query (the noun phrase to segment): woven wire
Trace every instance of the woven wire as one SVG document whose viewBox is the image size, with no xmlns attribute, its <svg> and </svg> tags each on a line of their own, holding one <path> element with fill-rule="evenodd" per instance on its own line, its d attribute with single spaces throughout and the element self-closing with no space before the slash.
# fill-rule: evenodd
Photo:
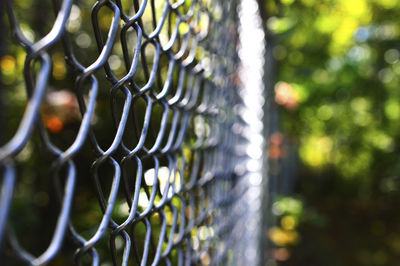
<svg viewBox="0 0 400 266">
<path fill-rule="evenodd" d="M 9 57 L 15 56 L 12 51 L 23 51 L 20 86 L 27 92 L 17 104 L 6 98 L 17 93 L 13 82 L 3 83 L 1 109 L 4 132 L 0 154 L 1 175 L 0 228 L 1 260 L 11 264 L 45 265 L 51 262 L 55 265 L 86 264 L 101 265 L 220 265 L 235 264 L 233 245 L 241 236 L 237 223 L 246 212 L 246 208 L 234 207 L 248 189 L 242 179 L 246 174 L 247 154 L 239 151 L 247 142 L 244 134 L 245 122 L 239 114 L 242 99 L 239 93 L 236 1 L 146 1 L 100 0 L 93 4 L 88 1 L 42 1 L 36 8 L 36 20 L 44 21 L 40 27 L 23 16 L 23 5 L 6 0 L 6 31 L 3 49 Z M 33 211 L 33 220 L 26 211 L 40 195 L 50 198 L 39 210 L 48 210 L 40 213 Z M 18 108 L 24 112 L 19 116 L 13 113 Z M 44 228 L 42 232 L 31 232 L 35 228 Z M 24 188 L 29 187 L 29 195 Z"/>
</svg>

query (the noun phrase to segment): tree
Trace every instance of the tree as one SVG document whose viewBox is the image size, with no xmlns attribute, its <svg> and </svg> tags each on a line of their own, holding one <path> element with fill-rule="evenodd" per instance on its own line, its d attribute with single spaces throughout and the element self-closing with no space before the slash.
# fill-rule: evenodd
<svg viewBox="0 0 400 266">
<path fill-rule="evenodd" d="M 395 206 L 400 202 L 399 185 L 400 93 L 399 89 L 400 59 L 399 45 L 400 29 L 397 18 L 400 11 L 399 0 L 356 0 L 352 1 L 340 0 L 283 0 L 262 3 L 265 24 L 267 29 L 273 32 L 276 44 L 273 49 L 274 56 L 278 63 L 278 81 L 275 87 L 275 100 L 281 106 L 280 119 L 287 138 L 298 145 L 298 151 L 302 165 L 299 171 L 297 191 L 304 202 L 305 209 L 300 228 L 300 245 L 292 250 L 294 256 L 282 265 L 395 265 L 399 258 L 400 234 Z"/>
</svg>

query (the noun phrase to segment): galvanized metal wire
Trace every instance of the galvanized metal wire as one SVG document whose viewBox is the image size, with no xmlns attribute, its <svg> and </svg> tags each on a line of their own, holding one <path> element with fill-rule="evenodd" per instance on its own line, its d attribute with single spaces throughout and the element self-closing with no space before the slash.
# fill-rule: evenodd
<svg viewBox="0 0 400 266">
<path fill-rule="evenodd" d="M 238 30 L 237 1 L 206 1 L 104 0 L 96 1 L 90 9 L 89 1 L 56 0 L 41 3 L 43 19 L 47 24 L 42 27 L 21 20 L 19 7 L 10 0 L 6 0 L 7 37 L 5 52 L 23 48 L 23 66 L 21 78 L 27 95 L 18 100 L 24 114 L 12 116 L 13 101 L 2 103 L 1 111 L 16 121 L 16 129 L 5 117 L 1 122 L 6 133 L 0 150 L 1 180 L 0 215 L 0 241 L 2 253 L 0 260 L 11 265 L 81 264 L 104 265 L 235 265 L 234 245 L 246 233 L 245 224 L 240 222 L 248 210 L 240 204 L 248 190 L 247 167 L 249 156 L 243 148 L 249 141 L 245 131 L 247 125 L 240 113 L 244 106 L 238 75 Z M 19 208 L 19 185 L 36 173 L 40 175 L 28 188 L 34 193 L 45 193 L 51 200 L 46 206 L 49 215 L 34 213 L 36 223 L 52 230 L 51 236 L 40 240 L 42 232 L 29 232 L 36 241 L 27 241 L 31 218 Z M 89 201 L 93 206 L 94 218 L 78 214 L 79 205 Z M 84 230 L 80 223 L 82 219 L 98 219 Z M 3 100 L 14 87 L 4 85 L 1 92 Z M 63 81 L 57 81 L 58 70 L 66 72 Z M 53 184 L 40 188 L 36 184 L 45 180 Z M 33 146 L 29 159 L 19 160 Z M 90 49 L 90 39 L 94 42 L 97 49 Z M 35 243 L 47 243 L 37 248 Z M 75 124 L 67 131 L 68 123 Z M 95 195 L 97 203 L 91 197 L 86 195 Z M 67 137 L 61 137 L 63 129 Z M 108 116 L 110 124 L 104 123 Z"/>
</svg>

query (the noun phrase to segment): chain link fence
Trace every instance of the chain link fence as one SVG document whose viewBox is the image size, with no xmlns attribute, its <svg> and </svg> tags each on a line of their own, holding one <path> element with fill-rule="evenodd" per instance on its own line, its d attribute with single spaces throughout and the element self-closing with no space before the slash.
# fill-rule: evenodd
<svg viewBox="0 0 400 266">
<path fill-rule="evenodd" d="M 262 70 L 262 61 L 253 68 L 244 50 L 252 48 L 242 43 L 242 53 L 239 59 L 239 25 L 242 20 L 241 32 L 253 25 L 238 18 L 239 1 L 207 0 L 173 0 L 29 1 L 5 0 L 1 30 L 1 40 L 0 143 L 1 196 L 0 201 L 0 259 L 3 265 L 165 265 L 239 265 L 258 263 L 261 232 L 262 156 L 264 144 L 262 133 L 262 80 L 253 81 L 252 71 Z M 241 9 L 241 18 L 253 7 L 258 8 L 254 0 L 251 6 Z M 258 47 L 258 58 L 262 57 L 263 49 Z M 240 69 L 248 74 L 239 75 Z"/>
</svg>

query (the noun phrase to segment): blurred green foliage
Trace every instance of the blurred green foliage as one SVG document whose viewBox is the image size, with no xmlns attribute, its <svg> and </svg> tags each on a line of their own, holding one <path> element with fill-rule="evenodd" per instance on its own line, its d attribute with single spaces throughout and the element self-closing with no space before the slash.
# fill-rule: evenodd
<svg viewBox="0 0 400 266">
<path fill-rule="evenodd" d="M 276 258 L 286 265 L 397 265 L 400 258 L 400 219 L 397 208 L 400 202 L 400 92 L 399 88 L 400 82 L 400 0 L 282 0 L 263 2 L 263 8 L 267 15 L 265 22 L 267 29 L 273 33 L 275 44 L 273 54 L 278 64 L 278 78 L 275 88 L 276 102 L 282 106 L 280 119 L 284 133 L 297 146 L 301 164 L 296 192 L 303 201 L 304 209 L 299 229 L 300 239 L 297 246 L 285 251 L 277 249 Z"/>
</svg>

